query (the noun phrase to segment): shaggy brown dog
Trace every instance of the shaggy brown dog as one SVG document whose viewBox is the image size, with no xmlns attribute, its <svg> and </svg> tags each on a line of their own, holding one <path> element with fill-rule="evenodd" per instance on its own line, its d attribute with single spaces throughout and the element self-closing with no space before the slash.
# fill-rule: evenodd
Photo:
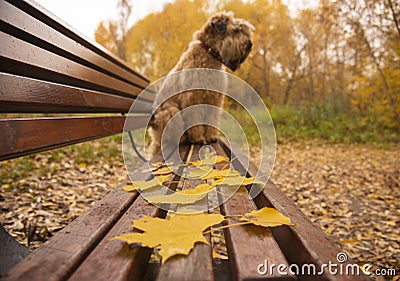
<svg viewBox="0 0 400 281">
<path fill-rule="evenodd" d="M 251 49 L 252 45 L 251 36 L 252 36 L 253 26 L 245 20 L 235 18 L 232 13 L 220 12 L 210 17 L 201 29 L 194 33 L 194 38 L 191 42 L 186 52 L 184 52 L 176 66 L 170 72 L 170 74 L 184 70 L 198 68 L 209 68 L 225 71 L 225 65 L 233 71 L 235 71 L 247 57 Z M 156 109 L 150 123 L 149 135 L 151 136 L 150 154 L 155 155 L 161 150 L 161 137 L 167 141 L 175 139 L 172 137 L 166 137 L 164 130 L 170 120 L 180 111 L 194 105 L 206 104 L 221 108 L 223 107 L 224 99 L 224 95 L 212 91 L 204 90 L 189 91 L 173 95 L 164 102 L 165 94 L 162 90 L 158 92 L 154 105 Z M 214 111 L 201 114 L 197 113 L 188 115 L 184 118 L 180 117 L 176 120 L 173 130 L 179 134 L 183 134 L 179 142 L 200 143 L 207 143 L 215 141 L 217 139 L 219 132 L 216 125 L 210 126 L 205 124 L 217 124 L 220 113 L 216 110 L 212 110 Z M 201 124 L 184 129 L 184 124 L 188 122 L 192 124 Z M 162 87 L 167 92 L 169 87 Z M 226 81 L 218 81 L 218 83 L 226 83 Z M 181 130 L 186 130 L 185 132 L 178 132 Z"/>
</svg>

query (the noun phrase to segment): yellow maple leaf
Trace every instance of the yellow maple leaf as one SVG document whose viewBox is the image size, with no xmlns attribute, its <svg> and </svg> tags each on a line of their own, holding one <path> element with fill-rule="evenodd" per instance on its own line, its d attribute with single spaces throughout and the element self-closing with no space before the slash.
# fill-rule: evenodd
<svg viewBox="0 0 400 281">
<path fill-rule="evenodd" d="M 227 260 L 228 258 L 227 256 L 219 253 L 214 250 L 213 249 L 212 254 L 213 259 L 218 259 Z"/>
<path fill-rule="evenodd" d="M 282 214 L 274 208 L 270 208 L 264 207 L 264 208 L 247 213 L 240 218 L 240 220 L 249 222 L 258 225 L 266 227 L 271 227 L 283 225 L 293 225 L 291 222 L 290 218 Z"/>
<path fill-rule="evenodd" d="M 192 178 L 198 179 L 209 174 L 213 169 L 211 167 L 207 166 L 201 166 L 195 169 L 191 170 L 190 171 L 185 177 L 185 178 L 189 178 L 194 179 Z"/>
<path fill-rule="evenodd" d="M 151 163 L 150 165 L 155 168 L 156 168 L 156 169 L 161 167 L 166 165 L 165 164 L 164 162 L 153 162 L 155 163 Z"/>
<path fill-rule="evenodd" d="M 164 182 L 170 178 L 170 175 L 159 175 L 161 176 L 157 176 L 150 180 L 144 181 L 142 180 L 138 181 L 134 181 L 129 183 L 124 187 L 122 189 L 127 191 L 144 190 L 149 189 L 155 187 L 161 187 L 163 182 Z"/>
<path fill-rule="evenodd" d="M 200 184 L 195 187 L 196 188 L 183 190 L 181 191 L 177 191 L 177 193 L 184 194 L 193 194 L 191 195 L 205 194 L 212 190 L 213 188 L 214 187 L 208 184 Z"/>
<path fill-rule="evenodd" d="M 163 183 L 171 178 L 171 175 L 167 174 L 165 175 L 160 175 L 156 176 L 157 179 L 162 183 Z"/>
<path fill-rule="evenodd" d="M 205 175 L 200 177 L 203 180 L 216 178 L 215 179 L 230 177 L 236 177 L 240 176 L 240 173 L 236 170 L 230 169 L 218 170 L 214 169 Z"/>
<path fill-rule="evenodd" d="M 225 218 L 220 214 L 207 214 L 202 213 L 189 215 L 179 214 L 174 214 L 166 219 L 154 218 L 145 216 L 140 219 L 133 222 L 134 227 L 145 232 L 143 233 L 134 233 L 122 234 L 113 238 L 132 243 L 141 243 L 141 246 L 153 248 L 159 245 L 161 246 L 160 254 L 163 258 L 162 261 L 163 265 L 170 257 L 179 254 L 187 255 L 194 246 L 196 242 L 199 242 L 208 244 L 207 240 L 204 238 L 203 231 L 209 227 L 222 222 Z"/>
<path fill-rule="evenodd" d="M 203 166 L 215 165 L 218 164 L 225 163 L 229 162 L 229 159 L 225 157 L 218 155 L 212 154 L 203 159 L 186 163 L 190 166 L 196 167 Z"/>
<path fill-rule="evenodd" d="M 215 186 L 219 185 L 236 186 L 240 186 L 254 184 L 265 184 L 265 182 L 258 180 L 257 180 L 253 177 L 249 177 L 249 178 L 241 176 L 235 176 L 231 177 L 227 177 L 218 179 L 212 182 L 212 185 Z"/>
<path fill-rule="evenodd" d="M 180 191 L 175 192 L 175 193 L 163 195 L 158 195 L 146 198 L 149 202 L 153 203 L 180 204 L 191 204 L 202 199 L 206 196 L 208 192 L 212 190 L 213 187 L 207 184 L 201 184 L 192 189 L 191 189 Z"/>
</svg>

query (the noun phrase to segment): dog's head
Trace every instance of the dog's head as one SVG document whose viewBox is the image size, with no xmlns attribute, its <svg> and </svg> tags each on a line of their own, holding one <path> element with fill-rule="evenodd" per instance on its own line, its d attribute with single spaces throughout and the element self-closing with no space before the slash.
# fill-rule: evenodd
<svg viewBox="0 0 400 281">
<path fill-rule="evenodd" d="M 232 70 L 235 71 L 245 60 L 250 52 L 252 45 L 251 39 L 254 28 L 250 23 L 242 19 L 235 18 L 232 12 L 220 12 L 210 17 L 202 28 L 195 33 L 195 39 L 199 40 L 211 48 L 214 52 L 218 53 L 223 63 Z"/>
</svg>

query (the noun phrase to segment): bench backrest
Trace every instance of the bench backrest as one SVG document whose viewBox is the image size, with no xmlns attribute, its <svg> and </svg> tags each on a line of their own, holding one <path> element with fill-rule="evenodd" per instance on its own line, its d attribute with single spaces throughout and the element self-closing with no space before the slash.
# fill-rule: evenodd
<svg viewBox="0 0 400 281">
<path fill-rule="evenodd" d="M 99 45 L 90 41 L 58 19 L 33 1 L 27 0 L 0 0 L 0 7 L 0 143 L 0 161 L 45 150 L 120 133 L 123 129 L 125 118 L 124 114 L 128 112 L 133 102 L 140 92 L 148 85 L 149 81 L 135 71 L 125 63 Z M 147 117 L 139 115 L 150 114 L 154 95 L 145 93 L 135 104 L 135 112 L 140 113 L 135 118 L 132 129 L 144 127 Z M 25 114 L 23 118 L 14 118 L 15 114 Z"/>
</svg>

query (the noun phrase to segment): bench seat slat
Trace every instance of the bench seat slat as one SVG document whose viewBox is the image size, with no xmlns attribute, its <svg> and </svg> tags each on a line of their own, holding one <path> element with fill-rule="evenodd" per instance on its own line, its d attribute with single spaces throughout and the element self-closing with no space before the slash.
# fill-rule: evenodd
<svg viewBox="0 0 400 281">
<path fill-rule="evenodd" d="M 54 52 L 86 65 L 90 67 L 114 76 L 127 82 L 143 88 L 147 86 L 148 82 L 144 80 L 144 79 L 125 70 L 96 53 L 80 44 L 78 44 L 73 40 L 37 19 L 25 13 L 16 7 L 5 1 L 0 2 L 0 14 L 3 21 L 21 30 L 18 34 L 25 40 L 46 49 L 50 49 Z"/>
<path fill-rule="evenodd" d="M 271 233 L 269 229 L 252 225 L 243 225 L 245 226 L 232 227 L 225 229 L 225 234 L 229 258 L 233 274 L 237 280 L 254 280 L 258 279 L 273 280 L 277 279 L 282 280 L 296 280 L 295 276 L 291 274 L 286 275 L 280 275 L 276 270 L 272 273 L 268 272 L 265 276 L 258 273 L 258 264 L 264 264 L 264 259 L 268 259 L 268 265 L 272 264 L 289 266 L 288 262 Z M 246 190 L 243 186 L 221 206 L 222 212 L 226 216 L 242 215 L 257 209 L 253 202 L 250 200 Z M 226 155 L 221 146 L 217 143 L 212 145 L 219 155 Z M 219 189 L 222 194 L 230 194 L 233 188 L 221 186 Z M 230 218 L 226 221 L 230 224 L 238 223 L 237 219 Z M 266 270 L 263 266 L 260 270 Z"/>
<path fill-rule="evenodd" d="M 211 241 L 211 235 L 207 233 L 206 239 L 209 243 L 209 245 L 202 243 L 196 243 L 194 247 L 187 256 L 179 255 L 170 258 L 160 269 L 157 279 L 159 281 L 191 280 L 214 281 L 212 252 Z M 200 180 L 188 179 L 182 179 L 182 190 L 193 188 L 197 185 L 205 182 Z M 199 159 L 200 145 L 192 145 L 188 159 L 190 161 L 195 161 Z M 208 202 L 207 195 L 204 199 L 197 201 L 195 206 L 199 208 L 203 207 L 207 207 Z M 185 205 L 179 208 L 185 209 Z"/>
<path fill-rule="evenodd" d="M 259 264 L 263 264 L 266 259 L 268 262 L 268 266 L 272 264 L 278 265 L 283 264 L 288 268 L 289 264 L 271 233 L 269 229 L 251 225 L 229 228 L 225 231 L 227 242 L 228 253 L 233 274 L 239 280 L 250 280 L 262 278 L 266 280 L 276 279 L 283 280 L 296 280 L 295 276 L 288 274 L 287 276 L 278 274 L 276 267 L 272 273 L 268 271 L 266 275 L 262 275 L 258 273 L 258 268 Z M 225 215 L 240 215 L 255 210 L 255 207 L 251 205 L 246 191 L 242 190 L 237 192 L 229 201 L 224 204 L 222 208 Z M 227 219 L 228 224 L 233 224 L 239 221 L 232 219 Z M 221 188 L 221 192 L 229 192 L 229 188 Z M 267 270 L 263 267 L 259 269 L 262 271 Z"/>
<path fill-rule="evenodd" d="M 132 202 L 137 197 L 136 193 L 130 193 L 120 190 L 115 190 L 111 192 L 86 213 L 76 219 L 48 241 L 40 248 L 29 255 L 7 273 L 4 280 L 22 280 L 41 281 L 45 279 L 50 281 L 65 280 L 87 256 L 113 225 L 127 209 Z"/>
<path fill-rule="evenodd" d="M 88 67 L 80 64 L 19 39 L 1 31 L 0 32 L 0 48 L 1 52 L 0 63 L 0 71 L 58 83 L 70 85 L 128 97 L 135 97 L 141 93 L 142 89 Z M 146 92 L 141 95 L 141 98 L 151 101 L 154 99 L 154 95 Z M 3 22 L 0 26 L 4 26 Z"/>
<path fill-rule="evenodd" d="M 124 113 L 128 112 L 134 100 L 130 98 L 123 97 L 105 94 L 99 92 L 87 90 L 34 79 L 4 73 L 0 73 L 0 112 L 9 113 L 104 113 Z M 152 103 L 146 101 L 136 100 L 131 110 L 137 113 L 150 113 L 152 109 Z"/>
<path fill-rule="evenodd" d="M 149 80 L 136 71 L 134 70 L 119 58 L 107 50 L 99 44 L 95 42 L 89 40 L 84 36 L 66 23 L 62 21 L 47 10 L 38 4 L 34 1 L 28 0 L 20 1 L 22 0 L 6 0 L 11 4 L 34 18 L 39 20 L 51 28 L 68 37 L 102 57 L 114 64 L 118 66 L 122 69 L 132 74 L 136 77 L 142 81 L 139 85 L 145 88 L 149 82 Z"/>
<path fill-rule="evenodd" d="M 56 117 L 5 119 L 0 119 L 0 154 L 0 160 L 4 160 L 45 150 L 64 146 L 85 141 L 108 136 L 122 132 L 123 130 L 126 117 L 122 116 L 107 116 L 105 117 Z M 133 130 L 145 126 L 148 120 L 147 116 L 131 116 L 128 129 Z"/>
</svg>

